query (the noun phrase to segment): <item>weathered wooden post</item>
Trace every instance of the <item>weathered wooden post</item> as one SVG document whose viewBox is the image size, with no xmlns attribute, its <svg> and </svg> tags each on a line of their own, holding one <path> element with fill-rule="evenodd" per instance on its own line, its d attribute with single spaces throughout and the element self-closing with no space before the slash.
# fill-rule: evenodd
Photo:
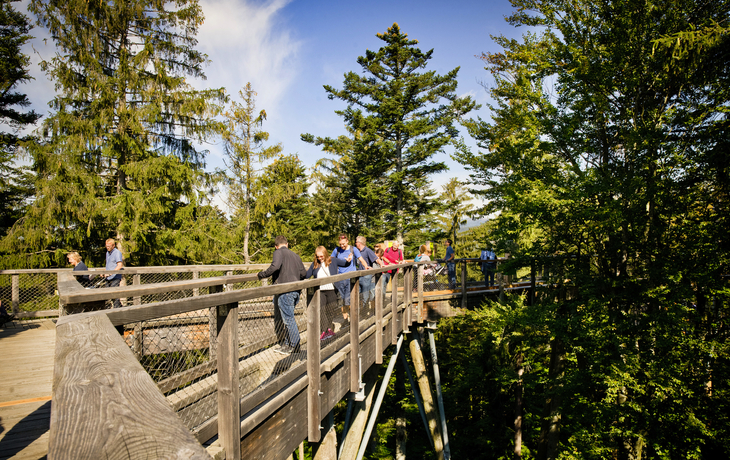
<svg viewBox="0 0 730 460">
<path fill-rule="evenodd" d="M 208 312 L 209 322 L 209 360 L 214 360 L 217 356 L 218 326 L 217 325 L 217 307 L 210 307 Z M 211 294 L 223 292 L 223 285 L 209 286 L 209 293 Z"/>
<path fill-rule="evenodd" d="M 437 454 L 439 460 L 444 460 L 443 443 L 439 426 L 438 417 L 433 400 L 432 392 L 427 375 L 427 371 L 424 360 L 420 343 L 420 331 L 415 331 L 412 335 L 409 347 L 413 364 L 416 372 L 416 378 L 421 394 L 428 424 L 434 444 L 434 448 Z"/>
<path fill-rule="evenodd" d="M 394 346 L 397 342 L 400 331 L 398 315 L 397 301 L 398 295 L 397 291 L 398 289 L 398 270 L 395 270 L 391 279 L 391 319 L 392 323 L 391 332 L 391 341 Z"/>
<path fill-rule="evenodd" d="M 382 274 L 376 276 L 375 299 L 375 323 L 376 327 L 375 340 L 375 364 L 382 364 L 383 360 L 383 308 L 384 288 L 382 285 Z"/>
<path fill-rule="evenodd" d="M 133 330 L 133 350 L 138 360 L 143 356 L 143 337 L 142 322 L 135 322 Z M 133 274 L 133 285 L 138 286 L 141 284 L 140 274 Z M 133 305 L 141 305 L 141 296 L 134 296 L 133 299 Z"/>
<path fill-rule="evenodd" d="M 424 265 L 419 265 L 418 268 L 417 278 L 418 278 L 417 292 L 418 298 L 418 315 L 417 313 L 418 322 L 421 323 L 423 322 L 423 310 L 424 298 L 423 285 L 424 269 Z"/>
<path fill-rule="evenodd" d="M 359 301 L 359 285 L 358 278 L 353 278 L 345 281 L 350 282 L 352 286 L 350 296 L 350 392 L 360 392 L 360 374 L 359 325 L 359 318 L 360 314 Z"/>
<path fill-rule="evenodd" d="M 530 280 L 531 284 L 530 293 L 530 305 L 534 305 L 536 296 L 536 260 L 532 257 L 530 268 Z"/>
<path fill-rule="evenodd" d="M 218 425 L 219 437 L 226 452 L 226 459 L 241 460 L 240 403 L 239 369 L 238 352 L 238 302 L 225 305 L 216 308 L 218 369 Z"/>
<path fill-rule="evenodd" d="M 12 274 L 11 277 L 11 295 L 12 311 L 13 315 L 17 317 L 19 313 L 19 274 Z"/>
<path fill-rule="evenodd" d="M 402 328 L 403 332 L 408 332 L 409 325 L 412 323 L 412 315 L 413 271 L 413 265 L 406 268 L 404 279 L 404 306 L 405 304 Z"/>
<path fill-rule="evenodd" d="M 192 273 L 192 279 L 195 280 L 199 279 L 199 272 L 198 270 L 194 270 Z M 195 297 L 199 296 L 199 288 L 194 288 L 193 291 L 193 296 Z"/>
<path fill-rule="evenodd" d="M 461 277 L 462 275 L 461 284 L 461 288 L 462 298 L 461 307 L 465 309 L 467 308 L 467 294 L 466 290 L 467 268 L 467 264 L 466 260 L 461 260 L 462 264 L 462 270 Z"/>
<path fill-rule="evenodd" d="M 308 442 L 315 443 L 319 442 L 321 438 L 320 423 L 320 339 L 319 335 L 320 323 L 321 301 L 321 290 L 317 289 L 308 306 L 307 313 L 307 365 L 308 387 L 307 393 L 308 397 Z"/>
</svg>

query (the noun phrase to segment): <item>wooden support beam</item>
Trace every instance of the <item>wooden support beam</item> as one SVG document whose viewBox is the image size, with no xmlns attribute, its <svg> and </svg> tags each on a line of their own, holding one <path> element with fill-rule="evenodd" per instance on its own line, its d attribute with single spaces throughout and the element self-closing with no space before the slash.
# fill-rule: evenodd
<svg viewBox="0 0 730 460">
<path fill-rule="evenodd" d="M 375 394 L 375 388 L 378 380 L 379 368 L 373 365 L 364 375 L 363 379 L 365 384 L 365 401 L 353 401 L 353 420 L 351 423 L 342 446 L 340 460 L 355 460 L 366 426 L 368 415 L 370 413 Z"/>
<path fill-rule="evenodd" d="M 408 332 L 412 317 L 413 277 L 413 267 L 411 266 L 405 269 L 404 284 L 404 311 L 402 328 L 403 332 Z"/>
<path fill-rule="evenodd" d="M 376 281 L 375 294 L 375 319 L 376 331 L 375 346 L 376 348 L 375 352 L 376 356 L 375 361 L 378 364 L 382 364 L 383 360 L 383 311 L 384 289 L 382 285 L 382 276 L 377 276 L 375 280 Z"/>
<path fill-rule="evenodd" d="M 351 347 L 350 364 L 350 391 L 355 392 L 360 392 L 360 346 L 359 337 L 360 333 L 359 328 L 360 327 L 359 320 L 360 316 L 359 299 L 359 285 L 358 278 L 352 278 L 352 283 L 350 299 L 350 343 Z"/>
<path fill-rule="evenodd" d="M 14 273 L 11 277 L 11 295 L 12 311 L 13 315 L 17 316 L 19 312 L 19 275 Z"/>
<path fill-rule="evenodd" d="M 227 460 L 240 460 L 241 456 L 240 443 L 241 438 L 240 425 L 240 396 L 238 350 L 238 303 L 233 303 L 218 307 L 216 320 L 218 345 L 217 349 L 218 357 L 218 422 L 219 438 L 225 451 Z"/>
<path fill-rule="evenodd" d="M 439 426 L 438 418 L 433 400 L 432 391 L 428 380 L 427 371 L 420 344 L 420 333 L 417 331 L 411 335 L 410 347 L 409 345 L 412 360 L 416 373 L 416 377 L 423 402 L 429 427 L 434 443 L 434 448 L 437 454 L 439 460 L 444 460 L 443 443 Z"/>
<path fill-rule="evenodd" d="M 319 333 L 320 327 L 321 295 L 321 291 L 317 289 L 308 306 L 307 315 L 307 365 L 308 387 L 308 411 L 307 415 L 308 423 L 308 442 L 320 442 L 321 433 L 320 428 L 320 340 Z"/>
<path fill-rule="evenodd" d="M 394 346 L 397 342 L 398 336 L 400 332 L 398 310 L 397 306 L 398 276 L 398 271 L 394 271 L 391 280 L 391 313 L 392 311 L 391 320 L 392 325 L 391 330 L 391 341 Z"/>
<path fill-rule="evenodd" d="M 332 411 L 330 411 L 323 424 L 321 432 L 323 432 L 322 441 L 312 445 L 312 460 L 337 460 L 337 444 L 336 433 L 334 425 L 334 415 Z"/>
<path fill-rule="evenodd" d="M 461 308 L 467 309 L 467 291 L 466 287 L 467 275 L 467 262 L 464 260 L 462 260 L 461 287 L 462 297 Z"/>
<path fill-rule="evenodd" d="M 418 322 L 419 324 L 423 323 L 423 309 L 424 295 L 423 288 L 424 266 L 419 264 L 418 269 L 418 284 L 417 288 L 418 302 Z"/>
</svg>

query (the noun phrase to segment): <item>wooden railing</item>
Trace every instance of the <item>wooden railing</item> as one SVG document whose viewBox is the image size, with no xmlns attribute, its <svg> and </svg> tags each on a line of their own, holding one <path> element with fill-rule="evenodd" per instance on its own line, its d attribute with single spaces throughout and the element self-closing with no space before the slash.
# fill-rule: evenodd
<svg viewBox="0 0 730 460">
<path fill-rule="evenodd" d="M 64 311 L 78 311 L 95 302 L 122 297 L 138 299 L 158 293 L 207 288 L 211 293 L 171 300 L 61 316 L 58 321 L 49 448 L 49 458 L 96 458 L 122 452 L 121 458 L 205 458 L 225 452 L 225 458 L 251 458 L 284 459 L 307 437 L 311 443 L 320 441 L 320 422 L 347 393 L 361 391 L 362 374 L 373 364 L 382 364 L 384 350 L 415 322 L 425 322 L 423 267 L 430 262 L 415 263 L 411 262 L 385 268 L 353 272 L 328 278 L 226 291 L 225 285 L 256 279 L 256 274 L 235 275 L 104 289 L 83 289 L 69 270 L 59 273 L 59 298 Z M 265 338 L 254 344 L 240 344 L 239 320 L 245 316 L 240 310 L 249 302 L 288 292 L 315 289 L 306 306 L 306 329 L 300 341 L 306 345 L 306 359 L 295 363 L 251 392 L 242 395 L 239 379 L 251 356 L 267 352 L 275 337 Z M 175 318 L 183 313 L 210 311 L 210 344 L 216 343 L 215 354 L 205 363 L 156 383 L 137 360 L 144 353 L 118 333 L 120 329 L 148 321 Z M 324 346 L 320 346 L 321 284 L 375 275 L 375 301 L 372 316 L 360 318 L 359 283 L 352 283 L 349 333 Z M 210 404 L 212 396 L 216 414 L 187 427 L 176 414 L 173 407 Z M 393 283 L 388 300 L 380 279 L 381 273 L 396 269 L 401 272 L 402 288 Z M 195 389 L 187 399 L 178 397 L 173 390 L 185 386 Z M 219 440 L 205 449 L 201 445 L 217 435 Z M 466 296 L 466 276 L 462 276 L 462 292 L 454 294 Z M 214 375 L 199 381 L 211 371 Z"/>
</svg>

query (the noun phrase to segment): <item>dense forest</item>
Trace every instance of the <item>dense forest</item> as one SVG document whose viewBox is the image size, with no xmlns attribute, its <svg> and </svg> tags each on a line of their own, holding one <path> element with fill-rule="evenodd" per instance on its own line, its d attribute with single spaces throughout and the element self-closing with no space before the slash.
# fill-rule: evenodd
<svg viewBox="0 0 730 460">
<path fill-rule="evenodd" d="M 63 266 L 68 251 L 79 251 L 92 265 L 101 263 L 104 239 L 115 237 L 130 265 L 260 262 L 270 259 L 274 236 L 283 233 L 306 260 L 318 244 L 333 247 L 336 233 L 363 234 L 373 241 L 400 239 L 412 253 L 421 242 L 454 239 L 458 257 L 476 256 L 485 243 L 512 254 L 515 266 L 538 265 L 550 279 L 533 304 L 517 295 L 439 323 L 438 340 L 452 458 L 627 459 L 730 458 L 729 288 L 730 168 L 730 1 L 604 1 L 512 0 L 514 10 L 504 27 L 519 27 L 523 38 L 492 37 L 502 51 L 482 54 L 491 101 L 488 119 L 475 118 L 476 102 L 455 92 L 459 67 L 441 75 L 427 67 L 435 50 L 423 51 L 396 23 L 377 35 L 381 47 L 356 58 L 341 87 L 323 87 L 345 126 L 343 133 L 301 133 L 301 140 L 321 147 L 325 157 L 310 170 L 284 146 L 269 143 L 265 110 L 256 106 L 256 91 L 249 83 L 232 97 L 225 88 L 195 90 L 188 81 L 204 76 L 205 55 L 196 50 L 196 33 L 204 14 L 197 0 L 106 2 L 30 0 L 30 9 L 40 27 L 48 29 L 60 53 L 41 64 L 58 89 L 50 114 L 39 121 L 22 90 L 30 60 L 20 50 L 31 37 L 31 20 L 2 0 L 0 115 L 4 126 L 0 155 L 0 263 L 4 269 Z M 394 458 L 397 419 L 406 419 L 409 457 L 433 455 L 403 374 L 394 379 L 370 458 Z M 470 175 L 435 190 L 431 176 L 447 170 L 443 159 L 448 146 Z M 227 170 L 208 172 L 200 142 L 215 138 L 224 142 Z M 211 203 L 224 191 L 232 213 L 226 214 Z M 488 218 L 484 224 L 464 229 L 468 219 Z M 474 149 L 460 137 L 460 129 L 478 143 Z M 33 125 L 33 135 L 18 134 Z"/>
</svg>

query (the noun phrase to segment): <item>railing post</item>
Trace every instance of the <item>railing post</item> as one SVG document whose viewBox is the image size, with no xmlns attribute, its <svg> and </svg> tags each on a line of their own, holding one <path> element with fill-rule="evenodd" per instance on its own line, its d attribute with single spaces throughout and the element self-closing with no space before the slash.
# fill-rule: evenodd
<svg viewBox="0 0 730 460">
<path fill-rule="evenodd" d="M 398 322 L 398 315 L 397 302 L 398 292 L 397 294 L 398 286 L 398 270 L 394 270 L 393 276 L 391 278 L 391 320 L 392 324 L 391 331 L 391 340 L 392 344 L 396 344 L 400 330 Z"/>
<path fill-rule="evenodd" d="M 412 302 L 413 280 L 413 266 L 410 266 L 405 269 L 404 276 L 404 310 L 402 318 L 403 322 L 402 327 L 403 332 L 406 333 L 409 331 L 409 325 L 411 324 L 412 312 Z"/>
<path fill-rule="evenodd" d="M 417 291 L 418 299 L 418 320 L 419 324 L 423 322 L 423 306 L 424 300 L 423 285 L 424 269 L 424 265 L 418 265 L 418 271 L 417 275 L 418 281 Z"/>
<path fill-rule="evenodd" d="M 141 321 L 134 323 L 133 336 L 133 350 L 138 360 L 143 356 L 143 330 Z M 141 279 L 139 274 L 133 274 L 133 285 L 137 286 L 141 284 Z M 134 296 L 133 299 L 133 305 L 141 305 L 141 296 Z"/>
<path fill-rule="evenodd" d="M 19 313 L 19 275 L 14 273 L 11 277 L 11 294 L 12 312 L 16 317 Z"/>
<path fill-rule="evenodd" d="M 199 279 L 199 272 L 200 271 L 196 270 L 192 272 L 192 279 L 195 280 Z M 193 291 L 193 296 L 195 297 L 199 296 L 199 288 L 194 288 Z"/>
<path fill-rule="evenodd" d="M 133 275 L 133 286 L 137 286 L 141 285 L 141 278 L 139 273 Z M 133 304 L 136 305 L 141 305 L 141 296 L 137 296 L 133 297 Z"/>
<path fill-rule="evenodd" d="M 504 294 L 504 275 L 502 271 L 501 271 L 497 274 L 499 274 L 499 303 L 503 303 L 505 299 Z M 501 263 L 498 264 L 501 265 Z"/>
<path fill-rule="evenodd" d="M 360 392 L 360 367 L 359 334 L 359 318 L 360 314 L 359 301 L 359 282 L 358 278 L 350 278 L 347 282 L 351 282 L 350 303 L 350 392 Z"/>
<path fill-rule="evenodd" d="M 217 308 L 212 306 L 209 310 L 209 359 L 211 360 L 216 359 L 217 355 L 218 329 Z M 223 292 L 223 285 L 209 286 L 209 293 L 211 294 Z"/>
<path fill-rule="evenodd" d="M 530 294 L 531 298 L 530 305 L 534 305 L 536 296 L 536 262 L 534 258 L 531 259 L 530 274 L 531 286 L 530 290 Z"/>
<path fill-rule="evenodd" d="M 233 284 L 226 284 L 225 286 L 225 290 L 226 292 L 234 290 L 233 289 Z M 227 271 L 226 272 L 226 276 L 231 276 L 233 275 L 233 271 L 231 270 Z"/>
<path fill-rule="evenodd" d="M 317 289 L 308 306 L 307 313 L 307 364 L 308 386 L 308 442 L 319 442 L 321 438 L 320 421 L 320 343 L 319 331 L 321 306 L 321 290 Z"/>
<path fill-rule="evenodd" d="M 462 260 L 462 279 L 461 286 L 462 298 L 461 307 L 465 309 L 467 308 L 467 293 L 466 288 L 467 268 L 467 264 L 466 260 Z"/>
<path fill-rule="evenodd" d="M 238 302 L 216 307 L 217 319 L 218 344 L 217 348 L 218 360 L 218 429 L 221 443 L 226 452 L 226 459 L 241 460 L 240 409 L 239 362 L 238 357 Z"/>
<path fill-rule="evenodd" d="M 375 276 L 376 285 L 375 290 L 375 324 L 376 328 L 375 337 L 375 364 L 382 364 L 383 352 L 383 306 L 384 288 L 382 285 L 382 274 L 380 274 Z"/>
</svg>

